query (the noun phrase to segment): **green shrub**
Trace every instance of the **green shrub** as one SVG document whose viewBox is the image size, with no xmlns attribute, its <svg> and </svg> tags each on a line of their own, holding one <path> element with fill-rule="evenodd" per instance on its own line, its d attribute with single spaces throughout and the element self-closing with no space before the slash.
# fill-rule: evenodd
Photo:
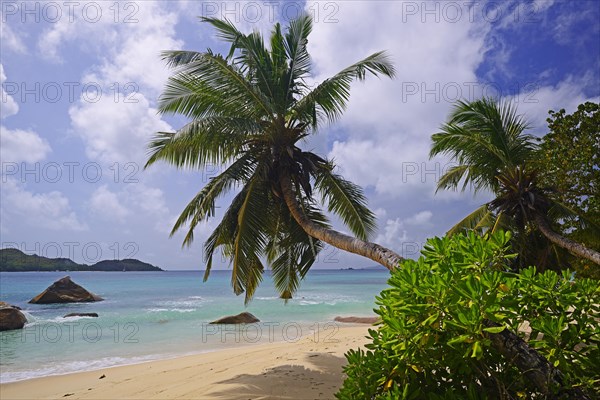
<svg viewBox="0 0 600 400">
<path fill-rule="evenodd" d="M 391 275 L 389 285 L 376 300 L 383 323 L 376 329 L 370 329 L 371 343 L 366 346 L 368 350 L 352 350 L 347 353 L 346 380 L 337 395 L 338 399 L 450 399 L 543 398 L 511 361 L 504 358 L 491 344 L 489 336 L 508 329 L 516 333 L 541 354 L 564 375 L 563 387 L 581 389 L 591 397 L 600 396 L 600 350 L 599 346 L 600 292 L 597 280 L 575 279 L 568 271 L 560 275 L 550 270 L 540 275 L 531 267 L 517 274 L 508 272 L 511 256 L 509 247 L 510 233 L 499 232 L 481 237 L 473 233 L 430 239 L 422 251 L 422 257 L 417 261 L 408 260 Z M 483 320 L 490 320 L 502 326 L 486 328 Z"/>
</svg>

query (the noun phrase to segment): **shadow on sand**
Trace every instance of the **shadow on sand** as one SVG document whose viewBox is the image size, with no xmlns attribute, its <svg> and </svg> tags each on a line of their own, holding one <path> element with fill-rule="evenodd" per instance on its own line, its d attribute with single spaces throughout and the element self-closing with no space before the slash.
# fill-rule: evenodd
<svg viewBox="0 0 600 400">
<path fill-rule="evenodd" d="M 300 365 L 294 365 L 295 359 L 291 358 L 279 360 L 286 365 L 280 365 L 255 375 L 243 374 L 236 376 L 230 380 L 218 382 L 218 384 L 235 385 L 213 393 L 210 396 L 219 399 L 243 400 L 250 399 L 255 400 L 278 399 L 335 399 L 334 395 L 343 382 L 342 369 L 346 362 L 345 358 L 326 353 L 315 353 L 299 356 L 304 357 L 312 365 L 310 369 Z"/>
</svg>

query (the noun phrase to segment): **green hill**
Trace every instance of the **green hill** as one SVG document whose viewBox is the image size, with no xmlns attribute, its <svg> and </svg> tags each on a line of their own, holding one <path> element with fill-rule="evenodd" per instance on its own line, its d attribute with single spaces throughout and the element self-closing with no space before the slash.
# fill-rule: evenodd
<svg viewBox="0 0 600 400">
<path fill-rule="evenodd" d="M 97 263 L 90 267 L 90 270 L 109 271 L 162 271 L 162 269 L 136 259 L 125 259 L 121 260 L 107 260 L 101 261 Z"/>
<path fill-rule="evenodd" d="M 11 248 L 6 249 L 0 249 L 0 272 L 16 272 L 39 271 L 141 271 L 163 271 L 160 268 L 136 259 L 110 260 L 101 261 L 92 265 L 83 264 L 79 264 L 67 258 L 51 258 L 35 255 L 28 255 L 17 249 Z"/>
</svg>

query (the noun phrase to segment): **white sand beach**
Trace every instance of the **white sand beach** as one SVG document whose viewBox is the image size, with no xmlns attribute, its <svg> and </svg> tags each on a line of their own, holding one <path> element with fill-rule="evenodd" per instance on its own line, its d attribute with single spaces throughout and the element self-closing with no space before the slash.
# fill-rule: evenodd
<svg viewBox="0 0 600 400">
<path fill-rule="evenodd" d="M 342 327 L 333 334 L 306 336 L 293 343 L 281 342 L 242 347 L 171 359 L 72 374 L 39 378 L 0 385 L 0 396 L 1 400 L 18 399 L 223 399 L 332 399 L 343 381 L 342 367 L 345 363 L 344 353 L 349 349 L 363 346 L 367 341 L 368 325 L 351 325 Z"/>
</svg>

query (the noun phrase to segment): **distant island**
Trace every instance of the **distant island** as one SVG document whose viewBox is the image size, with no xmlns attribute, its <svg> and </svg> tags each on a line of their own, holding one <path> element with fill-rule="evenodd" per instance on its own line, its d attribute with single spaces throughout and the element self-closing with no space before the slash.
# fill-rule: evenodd
<svg viewBox="0 0 600 400">
<path fill-rule="evenodd" d="M 106 260 L 100 261 L 92 265 L 83 264 L 79 264 L 67 258 L 49 258 L 33 254 L 29 255 L 17 249 L 11 248 L 0 249 L 0 272 L 18 272 L 41 271 L 102 271 L 106 272 L 111 271 L 163 271 L 160 268 L 136 259 L 110 260 Z"/>
</svg>

